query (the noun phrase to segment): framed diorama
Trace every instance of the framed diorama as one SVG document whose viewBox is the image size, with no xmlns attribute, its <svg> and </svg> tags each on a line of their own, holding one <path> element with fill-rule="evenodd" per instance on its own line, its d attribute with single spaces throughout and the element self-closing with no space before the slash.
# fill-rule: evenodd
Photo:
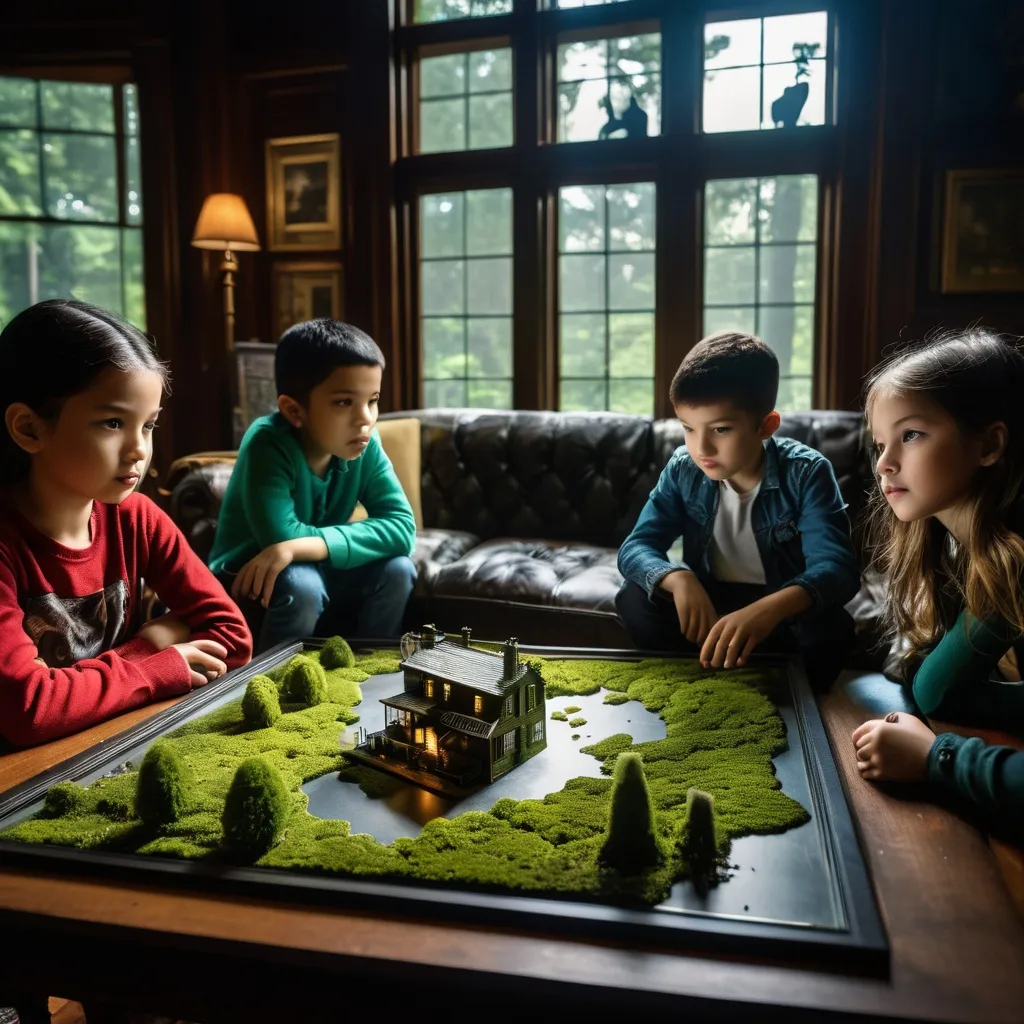
<svg viewBox="0 0 1024 1024">
<path fill-rule="evenodd" d="M 942 291 L 951 293 L 1024 291 L 1024 168 L 1013 169 L 949 170 L 946 175 L 946 182 L 942 269 Z"/>
<path fill-rule="evenodd" d="M 306 320 L 324 317 L 341 319 L 343 314 L 342 263 L 327 261 L 323 262 L 286 262 L 274 264 L 272 272 L 272 321 L 277 339 L 292 325 Z"/>
<path fill-rule="evenodd" d="M 338 133 L 269 139 L 266 143 L 268 249 L 272 251 L 310 251 L 339 249 L 341 245 L 340 144 Z"/>
<path fill-rule="evenodd" d="M 336 638 L 287 641 L 145 721 L 31 778 L 0 797 L 0 864 L 174 886 L 343 907 L 376 915 L 410 916 L 685 949 L 885 977 L 889 971 L 889 946 L 858 835 L 816 704 L 798 657 L 755 656 L 746 670 L 705 673 L 696 661 L 629 651 L 520 647 L 514 639 L 486 645 L 430 626 L 389 648 Z M 152 794 L 180 783 L 189 799 L 178 811 Z"/>
<path fill-rule="evenodd" d="M 247 428 L 257 418 L 277 411 L 277 392 L 275 383 L 274 364 L 276 346 L 261 342 L 236 342 L 235 350 L 238 396 L 238 422 L 235 426 L 235 441 L 236 447 Z"/>
</svg>

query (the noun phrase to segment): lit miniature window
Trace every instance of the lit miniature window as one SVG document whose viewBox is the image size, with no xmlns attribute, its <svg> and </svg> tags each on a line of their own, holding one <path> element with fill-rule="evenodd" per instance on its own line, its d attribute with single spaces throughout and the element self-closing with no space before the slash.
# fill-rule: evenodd
<svg viewBox="0 0 1024 1024">
<path fill-rule="evenodd" d="M 425 696 L 429 697 L 433 697 L 434 691 L 434 687 L 433 680 L 429 679 L 425 680 L 424 690 Z"/>
<path fill-rule="evenodd" d="M 482 698 L 479 694 L 474 697 L 474 713 L 479 714 L 483 711 L 483 705 Z"/>
<path fill-rule="evenodd" d="M 422 727 L 415 730 L 414 740 L 415 744 L 424 744 L 424 730 Z"/>
<path fill-rule="evenodd" d="M 451 687 L 449 683 L 445 682 L 443 685 L 443 700 L 447 703 L 450 699 Z"/>
</svg>

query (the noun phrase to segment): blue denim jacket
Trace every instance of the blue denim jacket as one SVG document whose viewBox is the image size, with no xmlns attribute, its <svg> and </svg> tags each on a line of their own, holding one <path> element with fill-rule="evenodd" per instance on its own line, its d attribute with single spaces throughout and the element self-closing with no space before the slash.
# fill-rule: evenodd
<svg viewBox="0 0 1024 1024">
<path fill-rule="evenodd" d="M 812 607 L 797 619 L 812 619 L 829 606 L 841 606 L 854 597 L 859 588 L 860 572 L 851 541 L 849 519 L 830 462 L 817 450 L 786 437 L 766 441 L 762 484 L 751 511 L 751 523 L 764 568 L 767 592 L 773 592 L 793 584 L 803 587 L 812 599 Z M 671 571 L 688 568 L 704 583 L 711 578 L 710 549 L 720 496 L 719 483 L 708 478 L 683 445 L 671 456 L 632 531 L 619 549 L 618 568 L 625 579 L 643 587 L 652 601 L 659 582 Z M 667 553 L 681 534 L 685 561 L 669 562 Z"/>
</svg>

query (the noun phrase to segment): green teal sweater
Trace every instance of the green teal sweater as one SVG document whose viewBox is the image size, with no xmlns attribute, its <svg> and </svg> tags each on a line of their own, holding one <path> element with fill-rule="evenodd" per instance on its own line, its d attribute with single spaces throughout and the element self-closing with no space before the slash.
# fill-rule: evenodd
<svg viewBox="0 0 1024 1024">
<path fill-rule="evenodd" d="M 916 702 L 924 714 L 951 721 L 964 721 L 1020 734 L 1024 732 L 1024 685 L 991 681 L 991 677 L 999 660 L 1019 637 L 1002 619 L 978 621 L 962 611 L 955 624 L 923 659 L 914 677 L 913 689 Z M 928 759 L 928 779 L 1007 825 L 1024 821 L 1024 753 L 1009 747 L 988 745 L 978 738 L 965 739 L 952 733 L 939 734 Z"/>
<path fill-rule="evenodd" d="M 335 568 L 354 568 L 379 559 L 411 554 L 415 538 L 415 517 L 391 464 L 382 447 L 376 429 L 362 454 L 352 461 L 333 457 L 323 480 L 311 471 L 294 430 L 279 413 L 257 419 L 243 436 L 235 466 L 224 496 L 209 562 L 212 572 L 236 571 L 267 546 L 283 541 L 318 536 L 327 543 L 329 564 Z M 368 513 L 368 518 L 354 523 L 348 522 L 358 501 Z"/>
</svg>

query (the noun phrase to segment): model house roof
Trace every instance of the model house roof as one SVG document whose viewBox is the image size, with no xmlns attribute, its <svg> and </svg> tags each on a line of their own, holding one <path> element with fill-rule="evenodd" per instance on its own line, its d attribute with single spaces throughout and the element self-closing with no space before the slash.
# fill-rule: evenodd
<svg viewBox="0 0 1024 1024">
<path fill-rule="evenodd" d="M 442 641 L 434 646 L 417 649 L 401 664 L 402 670 L 410 669 L 437 678 L 466 686 L 474 690 L 500 696 L 520 681 L 529 668 L 525 663 L 518 663 L 515 678 L 503 679 L 503 657 L 499 654 L 493 654 L 446 641 Z"/>
<path fill-rule="evenodd" d="M 382 704 L 395 708 L 420 714 L 426 714 L 435 706 L 435 702 L 425 698 L 418 694 L 404 692 L 391 697 L 379 699 Z"/>
<path fill-rule="evenodd" d="M 440 718 L 441 724 L 458 732 L 480 738 L 489 738 L 500 720 L 489 722 L 456 712 L 450 711 L 442 714 Z"/>
</svg>

